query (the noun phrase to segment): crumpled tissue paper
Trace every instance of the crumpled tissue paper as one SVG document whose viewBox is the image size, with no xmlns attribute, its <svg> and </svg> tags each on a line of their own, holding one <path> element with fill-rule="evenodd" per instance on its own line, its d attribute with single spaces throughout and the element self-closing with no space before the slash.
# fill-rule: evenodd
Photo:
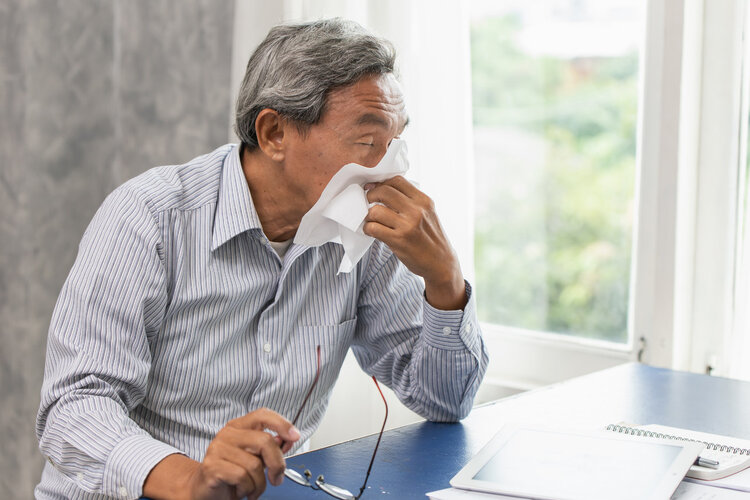
<svg viewBox="0 0 750 500">
<path fill-rule="evenodd" d="M 362 228 L 370 206 L 363 186 L 369 183 L 382 182 L 395 176 L 404 174 L 408 169 L 407 150 L 405 140 L 393 139 L 381 161 L 374 167 L 369 168 L 355 163 L 350 163 L 342 167 L 330 180 L 316 203 L 303 217 L 294 239 L 294 243 L 310 246 L 320 246 L 328 242 L 343 244 L 344 254 L 337 273 L 349 273 L 364 255 L 375 239 L 363 233 Z"/>
</svg>

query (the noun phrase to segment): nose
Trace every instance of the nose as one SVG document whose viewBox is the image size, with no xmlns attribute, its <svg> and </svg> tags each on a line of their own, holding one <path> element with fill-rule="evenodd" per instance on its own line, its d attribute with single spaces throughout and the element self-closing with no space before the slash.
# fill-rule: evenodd
<svg viewBox="0 0 750 500">
<path fill-rule="evenodd" d="M 364 167 L 373 168 L 378 165 L 384 156 L 388 148 L 386 147 L 373 146 L 374 151 L 371 155 L 372 159 L 368 158 L 368 160 L 364 163 Z"/>
</svg>

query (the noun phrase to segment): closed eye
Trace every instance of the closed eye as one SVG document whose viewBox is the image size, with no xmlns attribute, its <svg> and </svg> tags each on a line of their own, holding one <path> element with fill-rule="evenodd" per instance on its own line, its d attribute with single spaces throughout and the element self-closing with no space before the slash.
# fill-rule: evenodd
<svg viewBox="0 0 750 500">
<path fill-rule="evenodd" d="M 376 137 L 372 134 L 368 133 L 364 135 L 361 135 L 354 140 L 355 144 L 359 145 L 370 146 L 370 147 L 374 146 L 375 141 Z"/>
</svg>

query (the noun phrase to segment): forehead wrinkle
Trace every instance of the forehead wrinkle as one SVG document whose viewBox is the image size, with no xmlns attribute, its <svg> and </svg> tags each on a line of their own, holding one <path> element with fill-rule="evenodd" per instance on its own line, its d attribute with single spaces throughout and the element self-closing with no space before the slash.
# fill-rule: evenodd
<svg viewBox="0 0 750 500">
<path fill-rule="evenodd" d="M 397 128 L 399 134 L 403 131 L 409 121 L 405 106 L 405 99 L 399 87 L 386 76 L 380 76 L 361 80 L 352 85 L 335 89 L 329 93 L 322 116 L 323 120 L 332 119 L 337 123 L 330 124 L 335 128 L 346 127 L 345 121 L 349 123 L 348 127 L 357 127 L 369 125 L 374 125 L 385 130 Z"/>
</svg>

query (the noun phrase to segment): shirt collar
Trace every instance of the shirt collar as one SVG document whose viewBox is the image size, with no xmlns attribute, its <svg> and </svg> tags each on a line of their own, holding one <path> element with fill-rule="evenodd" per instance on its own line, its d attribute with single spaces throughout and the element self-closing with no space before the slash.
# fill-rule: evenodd
<svg viewBox="0 0 750 500">
<path fill-rule="evenodd" d="M 252 200 L 248 184 L 241 166 L 239 153 L 241 149 L 239 145 L 235 145 L 223 161 L 222 172 L 215 215 L 214 219 L 211 250 L 213 251 L 234 237 L 251 229 L 262 229 L 258 215 Z"/>
</svg>

